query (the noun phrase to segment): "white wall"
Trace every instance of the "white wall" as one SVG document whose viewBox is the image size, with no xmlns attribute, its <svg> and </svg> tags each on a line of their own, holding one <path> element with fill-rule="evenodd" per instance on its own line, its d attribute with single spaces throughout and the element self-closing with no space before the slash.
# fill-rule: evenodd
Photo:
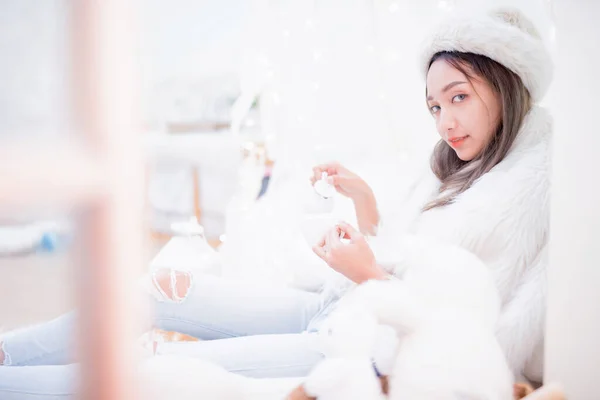
<svg viewBox="0 0 600 400">
<path fill-rule="evenodd" d="M 552 103 L 555 126 L 553 161 L 551 232 L 551 262 L 548 276 L 549 294 L 546 348 L 546 380 L 564 384 L 569 400 L 599 399 L 598 379 L 600 374 L 600 256 L 598 251 L 600 240 L 600 200 L 598 152 L 600 148 L 600 132 L 598 126 L 598 104 L 600 60 L 598 51 L 600 3 L 593 0 L 555 0 L 558 53 Z"/>
<path fill-rule="evenodd" d="M 68 62 L 66 48 L 66 4 L 64 0 L 49 0 L 45 1 L 27 0 L 2 0 L 0 7 L 0 138 L 11 136 L 41 134 L 45 136 L 55 135 L 65 132 L 67 125 L 66 103 L 68 99 L 65 89 L 67 75 L 66 69 Z"/>
<path fill-rule="evenodd" d="M 187 89 L 193 94 L 203 90 L 218 92 L 219 86 L 234 93 L 242 52 L 241 41 L 250 2 L 241 0 L 137 0 L 139 33 L 139 76 L 143 94 L 142 99 L 147 118 L 152 119 L 157 112 L 156 107 L 167 105 L 170 99 L 164 99 L 165 95 L 173 95 L 175 86 L 178 90 Z M 68 70 L 70 62 L 68 29 L 69 11 L 67 0 L 2 0 L 0 6 L 0 135 L 38 134 L 53 135 L 67 132 Z M 202 79 L 212 79 L 215 85 L 211 86 Z"/>
<path fill-rule="evenodd" d="M 242 58 L 243 34 L 246 29 L 247 18 L 252 2 L 241 0 L 175 0 L 171 1 L 157 0 L 137 0 L 140 20 L 140 66 L 143 88 L 143 101 L 147 119 L 152 123 L 159 124 L 166 120 L 183 120 L 197 118 L 214 118 L 214 113 L 210 108 L 216 97 L 225 97 L 224 102 L 232 102 L 239 93 L 238 75 Z"/>
</svg>

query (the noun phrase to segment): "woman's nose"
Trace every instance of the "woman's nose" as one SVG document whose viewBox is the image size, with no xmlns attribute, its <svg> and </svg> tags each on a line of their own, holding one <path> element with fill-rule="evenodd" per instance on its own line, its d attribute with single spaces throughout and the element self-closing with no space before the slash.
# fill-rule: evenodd
<svg viewBox="0 0 600 400">
<path fill-rule="evenodd" d="M 453 114 L 446 110 L 441 110 L 440 117 L 438 121 L 438 130 L 441 135 L 446 135 L 450 132 L 456 128 L 456 120 Z"/>
</svg>

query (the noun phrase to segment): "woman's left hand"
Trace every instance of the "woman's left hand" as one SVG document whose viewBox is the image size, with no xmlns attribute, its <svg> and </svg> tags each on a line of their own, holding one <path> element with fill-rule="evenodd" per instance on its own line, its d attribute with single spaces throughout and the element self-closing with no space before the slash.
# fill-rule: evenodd
<svg viewBox="0 0 600 400">
<path fill-rule="evenodd" d="M 319 243 L 313 247 L 313 251 L 331 267 L 351 280 L 359 284 L 370 279 L 382 279 L 387 275 L 376 263 L 374 255 L 363 234 L 358 231 L 348 224 L 342 223 L 329 231 Z M 346 242 L 342 242 L 341 238 L 350 239 Z"/>
</svg>

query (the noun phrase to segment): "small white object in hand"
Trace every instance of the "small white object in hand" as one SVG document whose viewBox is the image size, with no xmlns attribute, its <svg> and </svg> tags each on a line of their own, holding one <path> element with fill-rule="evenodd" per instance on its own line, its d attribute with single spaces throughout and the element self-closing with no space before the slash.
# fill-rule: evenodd
<svg viewBox="0 0 600 400">
<path fill-rule="evenodd" d="M 188 222 L 175 222 L 171 224 L 171 228 L 174 233 L 178 235 L 185 236 L 202 236 L 204 233 L 204 228 L 200 225 L 195 217 L 191 217 Z"/>
<path fill-rule="evenodd" d="M 320 180 L 316 181 L 314 185 L 314 188 L 317 194 L 326 199 L 333 197 L 336 191 L 334 186 L 327 182 L 328 174 L 325 172 L 323 172 Z"/>
</svg>

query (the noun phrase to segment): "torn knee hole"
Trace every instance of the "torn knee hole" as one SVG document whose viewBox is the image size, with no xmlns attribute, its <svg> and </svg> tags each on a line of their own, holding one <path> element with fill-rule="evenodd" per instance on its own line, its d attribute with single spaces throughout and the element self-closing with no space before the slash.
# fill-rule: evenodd
<svg viewBox="0 0 600 400">
<path fill-rule="evenodd" d="M 170 269 L 160 269 L 153 274 L 153 283 L 155 287 L 160 293 L 165 300 L 170 300 L 178 303 L 183 301 L 189 293 L 192 282 L 192 275 L 190 272 L 182 271 L 178 271 Z"/>
<path fill-rule="evenodd" d="M 5 351 L 4 346 L 4 342 L 0 342 L 0 365 L 4 365 L 7 366 L 11 365 L 11 361 L 10 357 Z"/>
</svg>

